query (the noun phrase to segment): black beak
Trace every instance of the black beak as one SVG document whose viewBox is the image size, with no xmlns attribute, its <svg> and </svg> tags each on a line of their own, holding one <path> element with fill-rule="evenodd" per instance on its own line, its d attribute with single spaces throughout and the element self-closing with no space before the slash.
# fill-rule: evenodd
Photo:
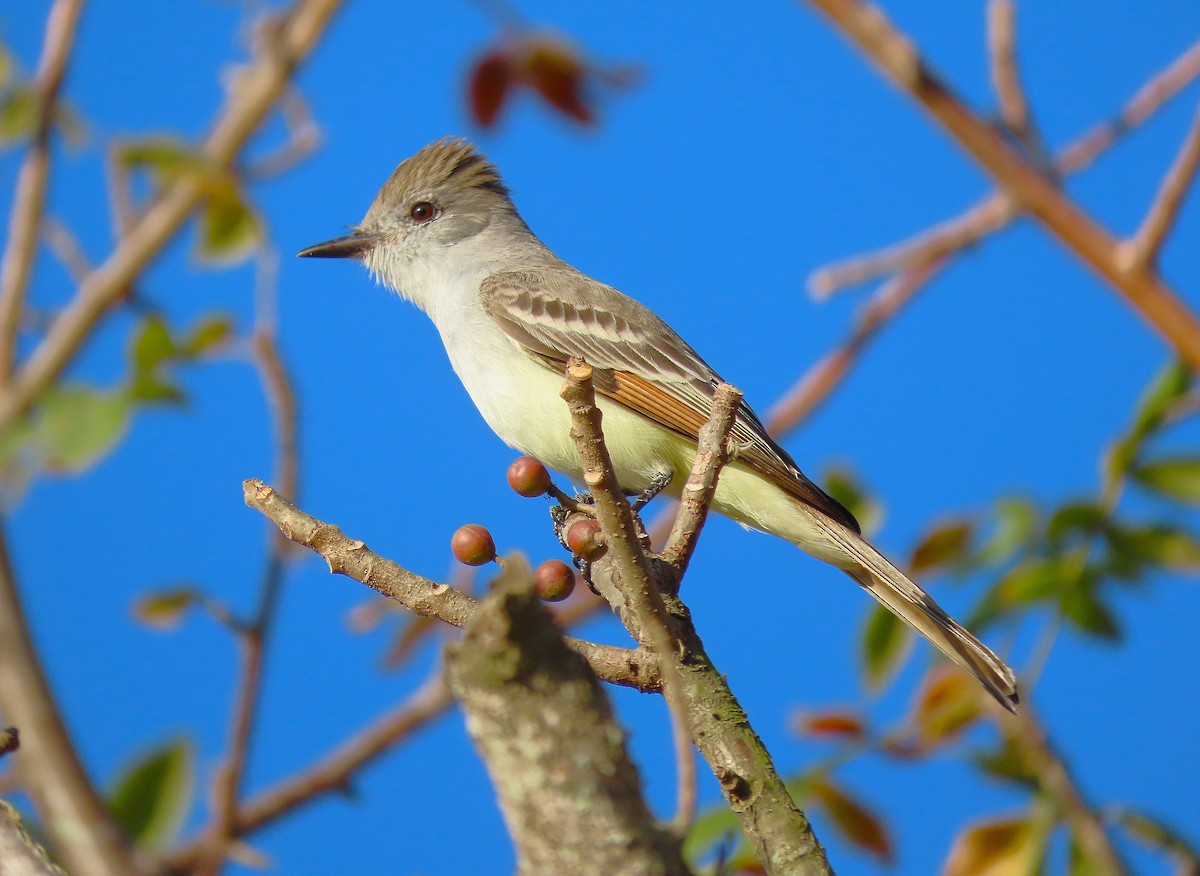
<svg viewBox="0 0 1200 876">
<path fill-rule="evenodd" d="M 298 253 L 297 257 L 334 258 L 355 258 L 360 257 L 380 241 L 380 235 L 361 231 L 356 231 L 349 234 L 307 247 Z"/>
</svg>

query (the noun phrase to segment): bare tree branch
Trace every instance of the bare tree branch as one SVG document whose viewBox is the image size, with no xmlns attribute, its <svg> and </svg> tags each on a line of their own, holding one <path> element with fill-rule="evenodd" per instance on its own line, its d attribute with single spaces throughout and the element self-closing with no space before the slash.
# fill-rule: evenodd
<svg viewBox="0 0 1200 876">
<path fill-rule="evenodd" d="M 517 874 L 612 873 L 653 876 L 688 873 L 677 838 L 658 828 L 642 796 L 640 779 L 625 749 L 624 735 L 597 680 L 580 656 L 570 651 L 541 601 L 534 594 L 532 579 L 505 574 L 483 600 L 460 640 L 446 647 L 446 675 L 465 712 L 467 728 L 486 765 L 517 852 Z"/>
<path fill-rule="evenodd" d="M 34 81 L 37 109 L 35 127 L 29 148 L 18 173 L 8 230 L 8 238 L 0 268 L 0 393 L 6 389 L 15 363 L 15 346 L 45 205 L 50 165 L 49 147 L 60 90 L 73 43 L 84 0 L 57 0 L 48 15 L 42 54 Z"/>
<path fill-rule="evenodd" d="M 967 248 L 1011 223 L 1019 213 L 1010 197 L 1002 191 L 982 199 L 963 213 L 911 238 L 878 251 L 829 265 L 813 272 L 808 279 L 809 290 L 816 298 L 824 298 L 843 288 L 860 284 L 875 277 L 893 273 L 931 259 Z M 1054 164 L 1055 171 L 1061 178 L 1084 170 L 1120 139 L 1138 127 L 1200 74 L 1200 42 L 1197 42 L 1166 68 L 1147 81 L 1113 119 L 1095 126 L 1059 152 Z"/>
<path fill-rule="evenodd" d="M 26 364 L 16 373 L 8 391 L 0 398 L 0 432 L 13 423 L 59 375 L 87 339 L 96 323 L 122 299 L 133 280 L 178 232 L 204 196 L 204 180 L 194 174 L 181 176 L 142 213 L 133 227 L 119 241 L 113 253 L 81 283 L 76 297 L 59 315 Z M 247 140 L 256 131 L 287 86 L 295 70 L 314 48 L 334 13 L 341 7 L 343 0 L 298 0 L 275 20 L 270 39 L 264 39 L 252 66 L 235 82 L 226 105 L 200 151 L 214 166 L 229 167 Z"/>
<path fill-rule="evenodd" d="M 419 615 L 437 618 L 460 628 L 476 613 L 478 602 L 464 593 L 411 572 L 369 550 L 363 542 L 349 539 L 337 527 L 320 521 L 297 508 L 259 480 L 251 479 L 243 483 L 246 504 L 270 518 L 287 538 L 312 550 L 324 558 L 333 573 L 347 576 L 402 604 Z M 656 660 L 651 654 L 573 640 L 567 640 L 585 659 L 600 679 L 645 691 L 659 690 L 661 683 Z"/>
<path fill-rule="evenodd" d="M 861 312 L 846 340 L 807 370 L 800 378 L 768 411 L 765 424 L 771 434 L 777 436 L 790 431 L 809 418 L 843 381 L 867 345 L 896 314 L 950 260 L 947 254 L 912 265 L 880 287 Z"/>
<path fill-rule="evenodd" d="M 1034 167 L 997 132 L 962 103 L 925 64 L 913 44 L 890 24 L 879 8 L 858 0 L 810 0 L 895 84 L 921 104 L 1021 207 L 1035 217 L 1068 249 L 1103 278 L 1148 322 L 1193 369 L 1200 369 L 1200 322 L 1155 272 L 1147 269 L 1126 270 L 1121 258 L 1119 241 L 1078 207 L 1047 176 Z"/>
<path fill-rule="evenodd" d="M 1126 257 L 1126 270 L 1155 269 L 1159 252 L 1177 218 L 1178 213 L 1193 182 L 1200 162 L 1200 106 L 1197 111 L 1174 162 L 1161 183 L 1158 193 L 1141 226 L 1127 246 Z"/>
<path fill-rule="evenodd" d="M 10 756 L 18 782 L 31 798 L 42 825 L 52 839 L 55 850 L 73 876 L 127 876 L 141 872 L 137 862 L 88 777 L 63 720 L 29 634 L 4 536 L 0 531 L 0 708 L 6 720 L 21 730 L 21 748 Z"/>
</svg>

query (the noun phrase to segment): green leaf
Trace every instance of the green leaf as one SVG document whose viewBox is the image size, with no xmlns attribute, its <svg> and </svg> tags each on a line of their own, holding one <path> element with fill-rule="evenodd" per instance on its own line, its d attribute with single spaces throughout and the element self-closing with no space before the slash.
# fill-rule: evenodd
<svg viewBox="0 0 1200 876">
<path fill-rule="evenodd" d="M 1133 839 L 1152 849 L 1165 851 L 1178 858 L 1181 862 L 1194 861 L 1200 856 L 1194 846 L 1175 828 L 1167 824 L 1162 820 L 1143 812 L 1119 806 L 1108 810 L 1111 820 L 1125 829 Z"/>
<path fill-rule="evenodd" d="M 1121 636 L 1121 629 L 1115 617 L 1109 608 L 1100 601 L 1093 588 L 1083 586 L 1064 596 L 1061 605 L 1064 616 L 1081 631 L 1108 640 L 1118 640 Z"/>
<path fill-rule="evenodd" d="M 1112 526 L 1107 534 L 1111 553 L 1110 562 L 1119 569 L 1139 570 L 1144 563 L 1179 572 L 1200 572 L 1200 540 L 1184 529 L 1168 524 L 1152 524 L 1138 527 Z"/>
<path fill-rule="evenodd" d="M 1067 541 L 1074 534 L 1089 536 L 1103 531 L 1108 521 L 1108 514 L 1095 502 L 1078 502 L 1062 506 L 1053 513 L 1046 527 L 1046 535 L 1052 545 L 1060 545 Z"/>
<path fill-rule="evenodd" d="M 37 123 L 37 102 L 31 86 L 23 86 L 11 91 L 0 100 L 0 144 L 11 144 L 25 140 L 32 135 Z"/>
<path fill-rule="evenodd" d="M 0 88 L 6 86 L 13 77 L 15 72 L 15 65 L 13 57 L 7 48 L 2 44 L 0 44 Z"/>
<path fill-rule="evenodd" d="M 132 357 L 135 370 L 140 373 L 150 373 L 163 362 L 177 355 L 176 345 L 162 315 L 152 314 L 143 319 L 134 337 L 132 348 Z"/>
<path fill-rule="evenodd" d="M 1185 394 L 1190 387 L 1192 378 L 1190 369 L 1181 361 L 1173 361 L 1158 372 L 1139 400 L 1132 432 L 1139 439 L 1148 435 L 1159 428 L 1171 404 Z"/>
<path fill-rule="evenodd" d="M 219 186 L 209 198 L 201 217 L 197 254 L 203 262 L 228 265 L 241 261 L 251 254 L 260 241 L 261 226 L 258 218 L 246 203 L 234 185 Z"/>
<path fill-rule="evenodd" d="M 845 507 L 857 519 L 864 534 L 870 534 L 876 531 L 883 521 L 884 509 L 881 503 L 866 492 L 854 474 L 848 469 L 840 467 L 833 467 L 825 472 L 824 483 L 825 492 Z"/>
<path fill-rule="evenodd" d="M 976 765 L 990 776 L 1014 783 L 1031 790 L 1038 789 L 1040 782 L 1036 770 L 1030 768 L 1018 749 L 1008 740 L 1003 740 L 996 751 L 978 752 L 974 753 L 971 758 Z"/>
<path fill-rule="evenodd" d="M 141 847 L 151 849 L 161 848 L 174 839 L 190 807 L 195 779 L 194 748 L 189 740 L 180 738 L 141 756 L 121 774 L 109 802 L 110 810 L 127 837 Z"/>
<path fill-rule="evenodd" d="M 210 163 L 190 145 L 179 138 L 163 135 L 156 135 L 122 143 L 115 148 L 118 161 L 132 169 L 143 168 L 149 170 L 160 184 L 168 182 L 188 172 L 213 173 Z"/>
<path fill-rule="evenodd" d="M 133 607 L 133 616 L 147 626 L 161 630 L 170 630 L 178 627 L 188 610 L 200 602 L 200 594 L 196 589 L 189 587 L 176 587 L 147 594 L 136 601 Z"/>
<path fill-rule="evenodd" d="M 715 851 L 719 844 L 727 842 L 732 837 L 739 841 L 744 841 L 740 823 L 730 808 L 723 801 L 700 813 L 693 823 L 683 844 L 682 853 L 687 861 L 698 864 Z"/>
<path fill-rule="evenodd" d="M 217 314 L 204 317 L 196 322 L 180 345 L 180 354 L 192 358 L 208 353 L 225 345 L 233 335 L 233 320 L 228 314 Z"/>
<path fill-rule="evenodd" d="M 862 644 L 862 653 L 868 689 L 878 690 L 887 684 L 898 670 L 911 650 L 914 635 L 901 620 L 881 605 L 872 606 L 864 630 Z"/>
<path fill-rule="evenodd" d="M 1076 560 L 1066 555 L 1049 557 L 1031 557 L 1020 562 L 999 579 L 969 618 L 967 626 L 971 628 L 981 627 L 1019 608 L 1042 602 L 1057 601 L 1063 593 L 1076 588 L 1080 579 L 1081 571 Z"/>
<path fill-rule="evenodd" d="M 1028 545 L 1031 540 L 1038 522 L 1038 513 L 1034 503 L 1023 498 L 1006 497 L 997 501 L 994 508 L 995 522 L 993 532 L 980 549 L 975 561 L 982 564 L 1001 564 L 1012 558 L 1018 550 Z"/>
<path fill-rule="evenodd" d="M 184 392 L 175 385 L 159 375 L 151 373 L 141 373 L 135 375 L 127 389 L 127 397 L 133 402 L 141 404 L 172 404 L 181 405 L 186 403 L 187 398 Z"/>
<path fill-rule="evenodd" d="M 1149 489 L 1192 506 L 1200 506 L 1200 457 L 1163 457 L 1143 464 L 1133 469 L 1132 473 L 1135 480 Z"/>
<path fill-rule="evenodd" d="M 85 470 L 109 452 L 125 433 L 130 420 L 131 404 L 126 394 L 119 391 L 109 391 L 81 385 L 57 387 L 43 394 L 38 413 L 34 439 L 41 450 L 43 464 L 48 470 L 73 473 Z"/>
</svg>

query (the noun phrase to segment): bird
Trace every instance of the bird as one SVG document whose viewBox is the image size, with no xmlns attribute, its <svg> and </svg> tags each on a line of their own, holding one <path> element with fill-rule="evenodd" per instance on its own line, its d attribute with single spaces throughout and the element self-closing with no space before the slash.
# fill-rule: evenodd
<svg viewBox="0 0 1200 876">
<path fill-rule="evenodd" d="M 358 259 L 375 279 L 421 309 L 434 323 L 456 374 L 487 424 L 504 443 L 577 480 L 582 471 L 570 430 L 569 413 L 559 394 L 567 361 L 580 358 L 589 364 L 615 473 L 622 488 L 634 494 L 660 487 L 677 498 L 694 460 L 699 430 L 709 419 L 715 390 L 724 381 L 667 323 L 638 301 L 584 274 L 556 256 L 523 221 L 496 166 L 465 138 L 442 138 L 400 163 L 378 192 L 361 223 L 348 233 L 301 250 L 299 257 Z M 710 508 L 748 528 L 774 534 L 842 571 L 977 681 L 1006 709 L 1015 713 L 1020 698 L 1013 670 L 865 539 L 854 516 L 807 477 L 743 400 L 730 430 L 734 456 L 721 472 Z"/>
</svg>

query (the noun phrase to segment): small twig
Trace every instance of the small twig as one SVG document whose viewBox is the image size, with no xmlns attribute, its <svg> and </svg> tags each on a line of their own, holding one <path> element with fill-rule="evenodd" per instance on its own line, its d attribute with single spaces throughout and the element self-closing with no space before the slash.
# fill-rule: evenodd
<svg viewBox="0 0 1200 876">
<path fill-rule="evenodd" d="M 731 384 L 723 383 L 715 390 L 712 411 L 708 421 L 699 433 L 697 450 L 693 466 L 682 492 L 673 528 L 659 557 L 674 566 L 678 581 L 682 579 L 695 548 L 717 486 L 720 471 L 729 459 L 728 439 L 742 400 L 742 393 Z"/>
<path fill-rule="evenodd" d="M 988 33 L 988 45 L 991 58 L 991 72 L 993 84 L 999 103 L 1001 118 L 1005 126 L 1017 140 L 1031 148 L 1034 144 L 1028 102 L 1019 77 L 1016 55 L 1016 37 L 1015 10 L 1012 0 L 990 0 L 987 9 Z"/>
<path fill-rule="evenodd" d="M 92 266 L 76 237 L 67 226 L 54 217 L 47 215 L 42 220 L 41 234 L 44 240 L 74 281 L 79 282 L 92 270 Z"/>
<path fill-rule="evenodd" d="M 899 311 L 947 263 L 949 256 L 944 255 L 914 264 L 881 286 L 861 312 L 846 340 L 808 369 L 778 401 L 768 410 L 765 423 L 770 433 L 776 436 L 790 431 L 812 414 L 842 382 L 869 342 Z"/>
<path fill-rule="evenodd" d="M 258 606 L 251 621 L 241 627 L 238 638 L 241 649 L 239 677 L 231 717 L 226 759 L 216 772 L 213 781 L 213 823 L 208 835 L 207 853 L 197 868 L 199 874 L 216 874 L 221 868 L 233 830 L 238 798 L 245 770 L 259 705 L 264 661 L 284 575 L 289 543 L 277 529 L 272 529 L 266 565 L 260 587 Z M 292 382 L 278 348 L 275 327 L 276 278 L 278 257 L 274 249 L 267 247 L 259 253 L 256 289 L 256 323 L 251 346 L 254 362 L 274 421 L 272 431 L 275 441 L 275 476 L 289 496 L 298 495 L 298 417 L 296 397 Z"/>
<path fill-rule="evenodd" d="M 33 85 L 37 103 L 37 116 L 30 146 L 18 173 L 8 227 L 8 238 L 0 268 L 0 390 L 7 389 L 16 361 L 16 341 L 44 210 L 50 164 L 49 145 L 61 86 L 73 44 L 83 0 L 56 0 L 48 15 L 41 58 Z"/>
<path fill-rule="evenodd" d="M 474 615 L 478 604 L 475 599 L 453 588 L 422 577 L 371 551 L 363 542 L 350 539 L 337 527 L 323 522 L 297 508 L 260 480 L 252 479 L 243 483 L 246 504 L 269 518 L 287 538 L 316 552 L 325 560 L 331 572 L 349 577 L 404 605 L 416 614 L 435 618 L 460 628 Z M 645 691 L 658 691 L 661 685 L 656 657 L 647 653 L 569 639 L 572 648 L 581 654 L 600 679 Z"/>
<path fill-rule="evenodd" d="M 1000 727 L 1013 745 L 1017 746 L 1027 766 L 1038 778 L 1039 786 L 1056 804 L 1087 860 L 1104 876 L 1119 876 L 1126 873 L 1126 869 L 1103 825 L 1101 818 L 1087 803 L 1074 781 L 1063 759 L 1053 748 L 1030 703 L 1025 701 L 1017 714 L 1000 716 Z"/>
<path fill-rule="evenodd" d="M 1011 199 L 1002 193 L 984 199 L 957 216 L 901 242 L 876 251 L 825 266 L 811 273 L 808 280 L 809 293 L 819 300 L 825 299 L 839 291 L 860 285 L 874 278 L 894 273 L 955 253 L 972 245 L 1009 224 L 1019 214 Z"/>
<path fill-rule="evenodd" d="M 298 90 L 289 86 L 280 99 L 279 106 L 289 137 L 288 141 L 271 153 L 257 160 L 245 169 L 245 177 L 250 180 L 268 179 L 289 171 L 314 153 L 321 146 L 321 131 L 304 99 Z"/>
<path fill-rule="evenodd" d="M 1181 207 L 1200 166 L 1200 106 L 1196 114 L 1174 161 L 1161 183 L 1156 197 L 1134 237 L 1125 246 L 1126 270 L 1137 272 L 1155 268 L 1161 248 L 1176 220 Z"/>
<path fill-rule="evenodd" d="M 1041 169 L 1033 166 L 997 132 L 959 100 L 928 67 L 913 44 L 891 24 L 877 7 L 858 0 L 810 0 L 898 87 L 915 99 L 986 172 L 1020 204 L 1021 208 L 1039 221 L 1063 246 L 1102 277 L 1193 369 L 1200 370 L 1200 321 L 1161 277 L 1151 271 L 1126 272 L 1118 255 L 1119 241 L 1071 200 Z"/>
<path fill-rule="evenodd" d="M 600 411 L 595 402 L 591 365 L 573 357 L 566 366 L 566 379 L 561 394 L 569 406 L 572 424 L 571 431 L 582 465 L 582 478 L 595 502 L 596 514 L 619 573 L 617 587 L 634 611 L 639 629 L 630 630 L 658 656 L 662 670 L 664 694 L 670 710 L 677 763 L 677 808 L 675 824 L 682 836 L 694 817 L 696 795 L 695 760 L 692 751 L 693 736 L 675 663 L 679 643 L 671 627 L 671 620 L 647 556 L 641 545 L 632 511 L 617 479 L 603 436 Z"/>
</svg>

